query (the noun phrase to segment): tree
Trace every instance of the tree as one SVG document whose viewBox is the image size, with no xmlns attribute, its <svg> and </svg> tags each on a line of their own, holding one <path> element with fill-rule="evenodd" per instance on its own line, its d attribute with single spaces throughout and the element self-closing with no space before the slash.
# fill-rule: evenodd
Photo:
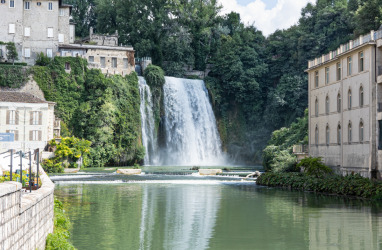
<svg viewBox="0 0 382 250">
<path fill-rule="evenodd" d="M 7 55 L 7 59 L 12 61 L 12 62 L 14 66 L 14 61 L 17 60 L 18 60 L 18 55 L 15 44 L 12 42 L 11 42 L 6 45 Z"/>
</svg>

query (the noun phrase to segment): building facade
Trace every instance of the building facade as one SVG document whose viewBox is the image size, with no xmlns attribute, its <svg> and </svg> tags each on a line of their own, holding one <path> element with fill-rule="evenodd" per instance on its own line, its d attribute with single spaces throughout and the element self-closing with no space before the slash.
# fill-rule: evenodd
<svg viewBox="0 0 382 250">
<path fill-rule="evenodd" d="M 382 31 L 375 32 L 373 31 L 369 34 L 361 37 L 344 45 L 328 54 L 309 62 L 308 68 L 309 90 L 309 155 L 315 157 L 322 157 L 325 163 L 341 174 L 358 173 L 365 177 L 381 178 L 382 164 L 382 104 L 382 76 L 378 76 L 382 73 L 382 59 Z"/>
<path fill-rule="evenodd" d="M 55 103 L 43 100 L 31 94 L 13 91 L 0 91 L 0 133 L 14 133 L 14 142 L 0 142 L 0 152 L 12 149 L 17 150 L 15 151 L 21 150 L 25 152 L 32 150 L 39 149 L 43 151 L 49 141 L 55 137 L 54 133 L 59 136 L 59 124 L 55 123 L 54 107 Z"/>
<path fill-rule="evenodd" d="M 0 27 L 0 41 L 5 42 L 14 42 L 18 53 L 19 61 L 25 62 L 29 64 L 34 64 L 38 54 L 42 53 L 52 58 L 58 51 L 59 44 L 66 44 L 73 43 L 75 34 L 74 24 L 70 23 L 70 16 L 71 6 L 63 4 L 61 0 L 42 0 L 34 1 L 12 0 L 5 0 L 0 2 L 0 12 L 1 16 Z M 5 45 L 0 45 L 0 53 L 2 61 L 7 61 Z"/>
</svg>

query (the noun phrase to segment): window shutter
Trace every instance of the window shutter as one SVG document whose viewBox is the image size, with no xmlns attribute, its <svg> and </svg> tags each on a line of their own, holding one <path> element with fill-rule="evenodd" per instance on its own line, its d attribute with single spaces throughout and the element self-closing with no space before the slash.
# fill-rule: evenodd
<svg viewBox="0 0 382 250">
<path fill-rule="evenodd" d="M 19 125 L 19 111 L 16 111 L 15 116 L 15 124 L 18 125 Z"/>
<path fill-rule="evenodd" d="M 39 111 L 39 125 L 42 125 L 42 113 L 43 112 Z"/>
<path fill-rule="evenodd" d="M 6 130 L 6 133 L 10 133 L 10 130 Z"/>
<path fill-rule="evenodd" d="M 17 129 L 14 133 L 16 134 L 14 134 L 15 140 L 16 141 L 18 141 L 18 136 L 19 134 Z"/>
<path fill-rule="evenodd" d="M 32 141 L 33 139 L 33 131 L 29 131 L 29 141 Z"/>
<path fill-rule="evenodd" d="M 38 131 L 38 140 L 41 141 L 42 141 L 42 131 Z"/>
<path fill-rule="evenodd" d="M 33 125 L 33 112 L 31 111 L 29 112 L 30 116 L 30 125 Z"/>
<path fill-rule="evenodd" d="M 48 32 L 47 37 L 49 38 L 53 38 L 54 37 L 53 34 L 53 28 L 48 28 Z"/>
<path fill-rule="evenodd" d="M 58 37 L 59 43 L 64 43 L 64 34 L 59 34 Z"/>
<path fill-rule="evenodd" d="M 30 35 L 30 27 L 25 27 L 24 32 L 24 36 L 29 37 Z"/>
<path fill-rule="evenodd" d="M 6 119 L 6 124 L 9 125 L 10 121 L 10 112 L 11 111 L 7 110 Z"/>
<path fill-rule="evenodd" d="M 10 34 L 14 34 L 15 32 L 15 25 L 16 24 L 13 23 L 9 24 L 9 32 Z"/>
</svg>

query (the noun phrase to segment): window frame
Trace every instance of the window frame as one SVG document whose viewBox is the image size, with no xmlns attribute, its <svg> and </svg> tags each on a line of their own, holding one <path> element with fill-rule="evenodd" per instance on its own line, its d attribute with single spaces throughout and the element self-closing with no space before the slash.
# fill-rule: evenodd
<svg viewBox="0 0 382 250">
<path fill-rule="evenodd" d="M 348 56 L 350 57 L 347 57 L 347 62 L 348 70 L 347 68 L 348 72 L 347 71 L 349 77 L 350 76 L 352 75 L 352 56 Z"/>
<path fill-rule="evenodd" d="M 53 2 L 48 2 L 48 11 L 53 11 Z"/>
<path fill-rule="evenodd" d="M 316 96 L 315 105 L 315 116 L 318 117 L 319 115 L 319 102 L 317 97 Z"/>
<path fill-rule="evenodd" d="M 350 88 L 348 91 L 348 110 L 351 110 L 352 108 L 352 92 Z"/>
<path fill-rule="evenodd" d="M 117 68 L 118 66 L 118 62 L 117 57 L 112 57 L 111 60 L 111 64 L 112 68 Z"/>
<path fill-rule="evenodd" d="M 362 107 L 364 106 L 364 92 L 362 84 L 360 87 L 359 94 L 359 106 Z"/>
<path fill-rule="evenodd" d="M 352 125 L 350 121 L 349 120 L 348 129 L 348 142 L 349 144 L 352 143 Z"/>
<path fill-rule="evenodd" d="M 358 66 L 359 72 L 363 72 L 364 70 L 364 52 L 362 51 L 358 53 L 359 57 L 359 68 Z"/>
<path fill-rule="evenodd" d="M 315 88 L 318 88 L 319 84 L 319 71 L 315 71 L 314 74 L 314 80 Z"/>
<path fill-rule="evenodd" d="M 15 8 L 15 0 L 10 0 L 9 3 L 9 8 Z"/>
<path fill-rule="evenodd" d="M 328 115 L 330 112 L 330 100 L 328 95 L 327 94 L 325 101 L 325 113 Z"/>
<path fill-rule="evenodd" d="M 330 142 L 330 129 L 328 124 L 327 123 L 326 129 L 325 133 L 326 131 L 326 145 L 329 146 Z"/>
<path fill-rule="evenodd" d="M 100 67 L 102 68 L 106 68 L 106 57 L 100 57 Z"/>
<path fill-rule="evenodd" d="M 362 119 L 361 120 L 359 124 L 359 140 L 361 143 L 364 142 L 364 125 Z"/>
<path fill-rule="evenodd" d="M 337 129 L 337 144 L 340 145 L 341 145 L 342 136 L 341 125 L 342 124 L 338 124 Z"/>
<path fill-rule="evenodd" d="M 315 145 L 318 146 L 319 142 L 319 132 L 318 125 L 316 125 L 315 130 Z"/>
<path fill-rule="evenodd" d="M 325 69 L 325 83 L 327 86 L 330 82 L 330 69 L 331 68 L 327 67 Z"/>
<path fill-rule="evenodd" d="M 24 57 L 26 58 L 30 58 L 31 56 L 31 50 L 28 46 L 28 48 L 24 48 Z"/>
<path fill-rule="evenodd" d="M 338 93 L 337 98 L 337 111 L 339 114 L 342 110 L 342 100 L 341 95 L 342 94 Z"/>
<path fill-rule="evenodd" d="M 341 73 L 342 68 L 341 66 L 341 62 L 337 62 L 336 67 L 336 80 L 339 81 L 342 79 L 342 73 L 341 75 L 342 71 Z"/>
</svg>

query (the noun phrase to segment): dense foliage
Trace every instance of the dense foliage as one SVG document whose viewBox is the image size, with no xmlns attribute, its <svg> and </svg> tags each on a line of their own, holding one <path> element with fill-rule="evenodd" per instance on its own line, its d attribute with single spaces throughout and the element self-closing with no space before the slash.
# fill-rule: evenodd
<svg viewBox="0 0 382 250">
<path fill-rule="evenodd" d="M 329 175 L 324 178 L 318 178 L 318 177 L 301 173 L 263 173 L 256 181 L 257 185 L 260 185 L 274 187 L 281 187 L 295 190 L 310 191 L 319 193 L 323 193 L 339 195 L 354 196 L 369 199 L 382 200 L 382 182 L 375 181 L 362 177 L 357 174 L 344 176 L 334 175 Z"/>
<path fill-rule="evenodd" d="M 75 250 L 74 246 L 68 241 L 70 234 L 69 230 L 71 229 L 71 223 L 68 216 L 65 213 L 63 205 L 59 200 L 55 198 L 54 201 L 54 229 L 53 233 L 49 234 L 46 240 L 46 249 L 49 250 L 61 249 L 70 250 Z"/>
<path fill-rule="evenodd" d="M 64 172 L 64 168 L 77 168 L 78 166 L 77 161 L 81 159 L 82 167 L 87 167 L 89 164 L 89 157 L 91 142 L 86 140 L 77 138 L 73 136 L 74 137 L 68 137 L 62 138 L 58 143 L 56 139 L 52 139 L 49 143 L 49 146 L 55 148 L 54 157 L 49 159 L 45 159 L 42 165 L 45 171 L 49 173 L 60 173 Z"/>
<path fill-rule="evenodd" d="M 332 174 L 333 170 L 324 164 L 321 157 L 315 158 L 317 157 L 307 157 L 303 159 L 297 164 L 297 168 L 301 168 L 307 175 L 318 177 L 316 178 L 322 177 L 328 174 Z"/>
<path fill-rule="evenodd" d="M 21 66 L 22 65 L 16 65 L 0 64 L 0 87 L 18 88 L 22 86 L 28 79 L 28 75 L 30 71 L 29 68 Z"/>
<path fill-rule="evenodd" d="M 237 13 L 231 13 L 224 16 L 220 15 L 221 6 L 214 0 L 114 0 L 69 0 L 74 5 L 73 16 L 77 23 L 77 35 L 86 36 L 90 26 L 95 27 L 95 31 L 101 33 L 114 33 L 117 29 L 120 36 L 120 43 L 133 45 L 136 51 L 136 57 L 151 56 L 154 64 L 164 68 L 166 75 L 182 76 L 187 69 L 205 70 L 210 66 L 212 70 L 206 80 L 214 108 L 224 148 L 233 158 L 242 159 L 249 163 L 260 162 L 262 156 L 261 152 L 273 131 L 282 127 L 287 127 L 298 117 L 302 117 L 307 106 L 307 78 L 304 72 L 308 61 L 332 50 L 350 39 L 374 29 L 378 29 L 382 19 L 381 0 L 316 0 L 315 4 L 309 3 L 302 10 L 298 24 L 286 30 L 278 30 L 266 37 L 256 28 L 256 24 L 245 26 Z"/>
<path fill-rule="evenodd" d="M 140 101 L 138 83 L 138 79 L 135 73 L 124 77 L 119 75 L 111 76 L 105 76 L 97 69 L 87 69 L 87 61 L 81 58 L 63 57 L 56 57 L 46 66 L 33 66 L 33 76 L 44 93 L 46 99 L 57 103 L 55 110 L 58 117 L 62 119 L 61 125 L 65 129 L 66 133 L 92 142 L 87 165 L 95 167 L 118 164 L 116 165 L 140 163 L 143 159 L 145 151 L 141 141 Z M 65 71 L 65 63 L 70 63 L 70 72 Z"/>
<path fill-rule="evenodd" d="M 276 130 L 272 133 L 271 138 L 263 152 L 263 165 L 267 171 L 278 172 L 291 171 L 295 171 L 297 162 L 296 156 L 292 153 L 294 145 L 299 144 L 308 144 L 308 110 L 306 110 L 304 118 L 298 118 L 296 122 L 292 123 L 289 127 L 283 127 L 278 130 Z"/>
</svg>

